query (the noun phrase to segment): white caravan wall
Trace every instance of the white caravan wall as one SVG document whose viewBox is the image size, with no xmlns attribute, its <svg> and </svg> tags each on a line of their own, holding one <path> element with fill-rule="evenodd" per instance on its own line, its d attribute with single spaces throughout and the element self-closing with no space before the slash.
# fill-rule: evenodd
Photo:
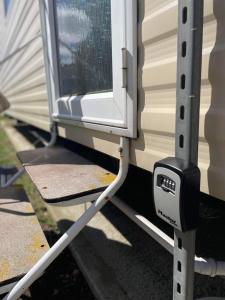
<svg viewBox="0 0 225 300">
<path fill-rule="evenodd" d="M 132 163 L 140 167 L 151 171 L 155 161 L 174 153 L 175 103 L 176 65 L 177 1 L 171 0 L 139 0 L 139 40 L 138 44 L 139 58 L 139 69 L 138 116 L 139 138 L 132 143 Z M 47 96 L 43 63 L 42 42 L 40 36 L 40 26 L 38 0 L 12 0 L 13 4 L 7 17 L 4 21 L 4 30 L 0 30 L 0 38 L 3 53 L 0 60 L 5 60 L 0 66 L 0 89 L 9 99 L 12 105 L 9 114 L 14 117 L 48 131 L 48 115 Z M 212 195 L 225 200 L 225 70 L 225 1 L 219 0 L 205 0 L 204 36 L 202 77 L 199 160 L 202 175 L 201 184 L 201 190 Z M 85 129 L 63 125 L 60 128 L 60 134 L 68 138 L 113 156 L 117 154 L 117 137 Z"/>
</svg>

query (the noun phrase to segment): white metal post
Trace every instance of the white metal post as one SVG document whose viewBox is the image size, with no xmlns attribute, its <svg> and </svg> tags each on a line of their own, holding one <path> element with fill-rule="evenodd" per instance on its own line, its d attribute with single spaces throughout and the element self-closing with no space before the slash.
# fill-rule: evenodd
<svg viewBox="0 0 225 300">
<path fill-rule="evenodd" d="M 177 67 L 177 92 L 176 115 L 176 157 L 186 160 L 192 163 L 197 164 L 198 153 L 199 115 L 201 77 L 202 41 L 203 13 L 203 0 L 178 0 L 178 44 Z M 174 263 L 173 294 L 173 300 L 193 300 L 194 274 L 195 242 L 195 231 L 184 233 L 174 229 Z"/>
<path fill-rule="evenodd" d="M 22 167 L 17 171 L 18 172 L 14 174 L 6 183 L 2 185 L 2 188 L 5 188 L 10 186 L 19 178 L 23 175 L 25 171 L 23 167 Z"/>
</svg>

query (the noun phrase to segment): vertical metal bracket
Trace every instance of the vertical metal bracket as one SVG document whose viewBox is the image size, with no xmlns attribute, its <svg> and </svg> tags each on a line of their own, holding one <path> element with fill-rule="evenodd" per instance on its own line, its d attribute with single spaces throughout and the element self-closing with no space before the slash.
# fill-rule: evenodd
<svg viewBox="0 0 225 300">
<path fill-rule="evenodd" d="M 177 91 L 176 114 L 176 145 L 175 149 L 176 157 L 186 160 L 197 165 L 198 153 L 199 117 L 200 96 L 201 76 L 202 39 L 203 15 L 203 0 L 178 0 L 178 43 L 177 66 Z M 173 300 L 193 300 L 194 274 L 195 237 L 195 231 L 184 233 L 174 230 L 174 255 Z"/>
<path fill-rule="evenodd" d="M 200 96 L 201 74 L 202 41 L 203 8 L 203 0 L 178 0 L 178 38 L 177 71 L 177 91 L 176 114 L 176 147 L 175 152 L 177 157 L 187 160 L 195 164 L 197 163 L 198 150 L 199 116 Z"/>
</svg>

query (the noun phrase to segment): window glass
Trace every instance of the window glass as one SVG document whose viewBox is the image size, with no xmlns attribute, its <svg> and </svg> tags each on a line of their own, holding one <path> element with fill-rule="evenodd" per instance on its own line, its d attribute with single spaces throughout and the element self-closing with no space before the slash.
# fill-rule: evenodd
<svg viewBox="0 0 225 300">
<path fill-rule="evenodd" d="M 7 16 L 8 11 L 11 1 L 12 0 L 4 0 L 5 16 L 6 14 Z"/>
<path fill-rule="evenodd" d="M 60 89 L 61 96 L 74 94 L 77 95 L 83 95 L 89 93 L 94 93 L 112 90 L 112 55 L 111 32 L 111 0 L 55 0 L 55 7 L 56 29 L 56 35 L 58 58 Z"/>
</svg>

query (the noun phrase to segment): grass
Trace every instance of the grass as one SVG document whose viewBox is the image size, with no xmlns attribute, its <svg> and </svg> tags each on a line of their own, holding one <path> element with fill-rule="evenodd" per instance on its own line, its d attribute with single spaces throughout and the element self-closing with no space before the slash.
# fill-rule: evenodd
<svg viewBox="0 0 225 300">
<path fill-rule="evenodd" d="M 25 174 L 15 183 L 18 185 L 22 185 L 24 188 L 30 200 L 40 222 L 43 229 L 57 231 L 57 227 L 55 223 L 48 212 L 42 200 L 32 183 L 28 176 Z M 17 166 L 17 168 L 21 167 L 20 163 L 17 158 L 16 153 L 13 146 L 10 141 L 2 126 L 0 124 L 0 166 L 8 165 L 12 165 Z"/>
</svg>

